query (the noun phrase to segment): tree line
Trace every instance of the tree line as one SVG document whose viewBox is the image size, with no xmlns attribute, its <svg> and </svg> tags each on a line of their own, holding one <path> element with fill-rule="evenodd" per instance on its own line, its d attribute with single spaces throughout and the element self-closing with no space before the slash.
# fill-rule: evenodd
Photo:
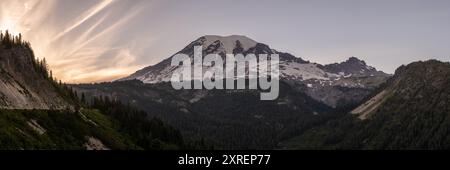
<svg viewBox="0 0 450 170">
<path fill-rule="evenodd" d="M 14 35 L 12 34 L 7 30 L 4 32 L 0 30 L 0 40 L 1 44 L 5 46 L 8 49 L 12 48 L 14 46 L 30 46 L 29 42 L 23 40 L 22 34 L 20 32 L 18 35 Z"/>
<path fill-rule="evenodd" d="M 105 115 L 112 123 L 114 128 L 128 139 L 131 139 L 134 143 L 138 145 L 143 149 L 176 149 L 191 148 L 190 145 L 185 144 L 182 136 L 180 132 L 159 119 L 150 117 L 144 112 L 125 104 L 120 103 L 116 100 L 112 100 L 107 97 L 89 98 L 93 101 L 88 101 L 83 93 L 80 97 L 71 87 L 54 77 L 45 58 L 40 59 L 35 56 L 32 48 L 29 42 L 23 40 L 22 34 L 15 36 L 8 31 L 0 31 L 0 50 L 9 53 L 17 51 L 23 51 L 29 54 L 24 56 L 32 62 L 33 72 L 35 72 L 44 79 L 49 81 L 53 86 L 58 94 L 75 107 L 74 110 L 67 110 L 68 113 L 82 113 L 86 115 L 92 112 L 93 115 L 97 114 Z M 71 127 L 71 133 L 78 133 L 84 130 Z M 80 122 L 71 120 L 66 120 L 65 124 L 76 124 Z M 106 131 L 107 135 L 114 137 L 113 131 Z M 48 111 L 40 111 L 44 113 L 50 113 L 54 111 L 50 110 Z M 52 114 L 51 119 L 55 119 L 57 114 Z M 70 117 L 66 115 L 58 118 Z M 77 114 L 68 114 L 71 115 L 79 115 Z"/>
</svg>

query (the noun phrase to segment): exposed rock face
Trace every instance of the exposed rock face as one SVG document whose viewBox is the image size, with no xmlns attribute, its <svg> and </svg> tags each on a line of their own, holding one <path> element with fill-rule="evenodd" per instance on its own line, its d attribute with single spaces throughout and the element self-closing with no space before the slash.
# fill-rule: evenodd
<svg viewBox="0 0 450 170">
<path fill-rule="evenodd" d="M 365 61 L 359 59 L 355 57 L 350 57 L 349 59 L 345 61 L 340 63 L 336 63 L 323 66 L 322 69 L 323 69 L 328 72 L 337 74 L 351 76 L 355 77 L 382 76 L 386 76 L 386 73 L 382 72 L 383 71 L 378 71 L 374 68 L 366 64 Z"/>
<path fill-rule="evenodd" d="M 390 75 L 377 70 L 355 57 L 351 57 L 345 62 L 326 65 L 322 65 L 304 60 L 298 57 L 272 49 L 266 44 L 259 43 L 247 37 L 235 35 L 223 37 L 224 36 L 206 35 L 194 41 L 177 53 L 185 54 L 193 58 L 194 52 L 194 46 L 202 46 L 202 52 L 203 56 L 210 54 L 218 54 L 224 58 L 226 54 L 278 54 L 280 59 L 279 67 L 281 80 L 292 84 L 299 87 L 298 89 L 309 95 L 313 98 L 330 106 L 335 107 L 361 101 L 367 95 L 376 87 L 390 77 Z M 172 57 L 169 58 L 155 65 L 144 68 L 131 75 L 119 80 L 132 80 L 136 79 L 146 83 L 152 84 L 170 81 L 172 75 L 177 67 L 170 65 Z M 207 71 L 208 67 L 203 67 L 203 72 Z"/>
<path fill-rule="evenodd" d="M 29 121 L 28 120 L 27 125 L 30 127 L 40 135 L 43 135 L 46 131 L 43 127 L 38 124 L 36 120 L 33 119 Z"/>
<path fill-rule="evenodd" d="M 99 139 L 92 137 L 87 137 L 87 142 L 85 144 L 86 149 L 89 150 L 111 150 L 105 146 Z"/>
<path fill-rule="evenodd" d="M 0 108 L 7 109 L 65 109 L 71 106 L 56 92 L 56 89 L 51 81 L 38 72 L 36 67 L 33 53 L 30 49 L 23 46 L 16 46 L 7 49 L 0 45 Z"/>
</svg>

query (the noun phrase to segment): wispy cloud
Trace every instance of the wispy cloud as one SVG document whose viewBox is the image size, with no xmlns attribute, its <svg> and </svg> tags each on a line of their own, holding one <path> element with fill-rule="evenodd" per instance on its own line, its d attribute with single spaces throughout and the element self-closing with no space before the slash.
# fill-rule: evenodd
<svg viewBox="0 0 450 170">
<path fill-rule="evenodd" d="M 144 1 L 123 7 L 123 1 L 119 2 L 115 0 L 79 1 L 49 0 L 2 0 L 0 3 L 0 29 L 5 30 L 7 29 L 14 34 L 22 33 L 27 40 L 31 42 L 37 56 L 41 58 L 45 57 L 49 63 L 56 77 L 64 81 L 74 83 L 112 80 L 131 73 L 143 66 L 133 62 L 137 61 L 134 53 L 139 50 L 132 51 L 132 39 L 127 39 L 123 35 L 124 26 L 134 19 L 145 7 Z M 67 10 L 67 15 L 62 15 L 56 11 Z M 68 7 L 74 7 L 69 9 L 63 9 Z M 73 11 L 73 15 L 69 14 Z M 120 13 L 120 17 L 116 16 Z"/>
<path fill-rule="evenodd" d="M 398 66 L 415 61 L 436 58 L 450 62 L 450 50 L 448 46 L 450 42 L 450 1 L 446 0 L 423 1 L 415 0 L 385 0 L 371 1 L 343 0 L 338 1 L 286 0 L 253 0 L 231 1 L 179 0 L 0 0 L 0 29 L 7 29 L 16 34 L 21 32 L 26 40 L 30 41 L 38 57 L 45 57 L 57 78 L 69 82 L 87 82 L 109 80 L 132 73 L 140 68 L 160 62 L 197 38 L 206 34 L 225 35 L 238 34 L 247 36 L 280 51 L 284 51 L 313 62 L 326 63 L 340 62 L 351 56 L 357 56 L 378 69 L 392 73 Z"/>
</svg>

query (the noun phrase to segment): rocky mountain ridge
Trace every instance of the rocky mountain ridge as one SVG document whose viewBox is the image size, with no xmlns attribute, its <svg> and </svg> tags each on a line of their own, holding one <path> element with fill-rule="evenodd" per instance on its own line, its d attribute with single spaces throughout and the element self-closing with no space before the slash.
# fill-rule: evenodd
<svg viewBox="0 0 450 170">
<path fill-rule="evenodd" d="M 233 35 L 231 36 L 216 36 L 209 35 L 198 38 L 194 41 L 177 53 L 186 54 L 192 58 L 194 54 L 194 46 L 202 46 L 202 52 L 203 56 L 210 54 L 218 54 L 224 58 L 226 54 L 272 54 L 278 54 L 280 59 L 279 66 L 281 80 L 294 84 L 313 98 L 326 104 L 333 107 L 337 107 L 341 103 L 349 103 L 361 100 L 363 96 L 368 94 L 368 92 L 386 80 L 390 75 L 365 64 L 365 62 L 354 57 L 349 58 L 346 62 L 327 65 L 323 65 L 306 61 L 298 57 L 272 49 L 268 45 L 260 43 L 244 36 Z M 158 64 L 144 68 L 129 76 L 118 80 L 120 81 L 136 79 L 149 84 L 164 82 L 169 82 L 177 66 L 171 66 L 171 56 Z M 361 94 L 353 95 L 347 95 L 345 91 L 349 89 Z M 204 73 L 209 67 L 203 67 Z"/>
</svg>

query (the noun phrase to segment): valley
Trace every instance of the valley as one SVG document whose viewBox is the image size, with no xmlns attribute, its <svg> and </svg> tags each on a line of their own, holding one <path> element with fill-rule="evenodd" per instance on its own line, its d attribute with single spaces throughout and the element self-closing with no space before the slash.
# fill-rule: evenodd
<svg viewBox="0 0 450 170">
<path fill-rule="evenodd" d="M 155 65 L 144 68 L 129 76 L 115 81 L 99 83 L 67 84 L 57 80 L 52 74 L 45 60 L 36 59 L 29 43 L 2 37 L 0 49 L 0 81 L 0 147 L 4 149 L 119 150 L 164 150 L 197 149 L 234 150 L 307 149 L 445 149 L 450 147 L 449 124 L 449 102 L 450 64 L 435 60 L 415 62 L 398 68 L 394 75 L 387 74 L 368 65 L 363 61 L 355 57 L 339 63 L 324 65 L 307 61 L 287 53 L 280 52 L 244 36 L 204 36 L 192 42 L 176 54 L 184 54 L 188 57 L 194 57 L 193 46 L 202 46 L 202 55 L 214 54 L 224 58 L 226 53 L 239 54 L 279 54 L 280 63 L 279 96 L 274 100 L 260 100 L 259 94 L 266 92 L 266 89 L 256 88 L 234 89 L 173 89 L 170 78 L 178 66 L 171 66 L 170 61 L 173 56 Z M 232 83 L 236 84 L 240 80 L 236 79 Z M 202 71 L 211 67 L 206 66 Z"/>
</svg>

